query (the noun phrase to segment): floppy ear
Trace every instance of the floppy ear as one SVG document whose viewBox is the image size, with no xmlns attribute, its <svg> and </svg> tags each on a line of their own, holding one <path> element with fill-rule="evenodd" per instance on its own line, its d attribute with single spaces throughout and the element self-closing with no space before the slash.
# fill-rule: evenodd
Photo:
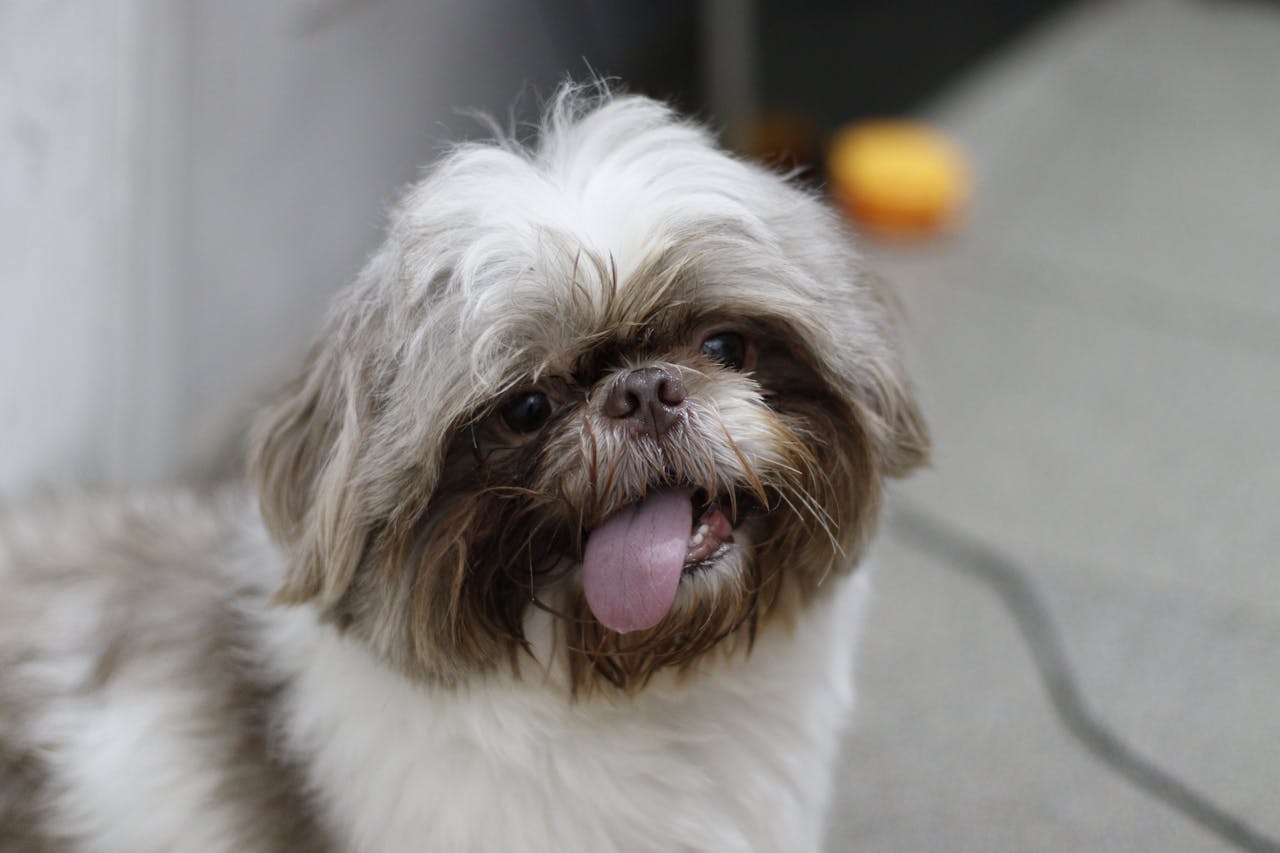
<svg viewBox="0 0 1280 853">
<path fill-rule="evenodd" d="M 901 477 L 928 461 L 930 453 L 930 439 L 915 396 L 897 364 L 895 355 L 890 364 L 877 364 L 867 383 L 863 385 L 861 418 L 867 431 L 876 440 L 881 471 L 887 476 Z"/>
<path fill-rule="evenodd" d="M 880 469 L 885 476 L 901 477 L 928 461 L 931 448 L 930 438 L 914 392 L 902 366 L 897 331 L 903 320 L 903 306 L 887 281 L 877 276 L 868 276 L 868 288 L 882 341 L 879 352 L 873 354 L 869 370 L 865 367 L 858 379 L 858 405 L 863 426 L 877 446 Z"/>
<path fill-rule="evenodd" d="M 339 346 L 330 340 L 316 346 L 303 373 L 262 416 L 253 433 L 249 478 L 257 487 L 261 513 L 272 535 L 289 551 L 289 567 L 277 600 L 294 604 L 318 598 L 323 606 L 334 605 L 350 585 L 363 554 L 371 530 L 360 517 L 360 496 L 352 485 L 369 412 L 357 389 L 356 366 L 340 356 Z"/>
</svg>

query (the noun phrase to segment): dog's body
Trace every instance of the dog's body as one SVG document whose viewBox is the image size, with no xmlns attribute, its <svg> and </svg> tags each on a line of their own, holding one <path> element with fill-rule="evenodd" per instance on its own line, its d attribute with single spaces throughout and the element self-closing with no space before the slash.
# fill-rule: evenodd
<svg viewBox="0 0 1280 853">
<path fill-rule="evenodd" d="M 700 132 L 644 98 L 587 98 L 565 89 L 549 112 L 538 147 L 467 146 L 451 154 L 403 203 L 383 249 L 336 308 L 304 374 L 264 419 L 254 439 L 253 491 L 92 506 L 8 520 L 0 539 L 0 850 L 789 850 L 818 849 L 839 732 L 852 703 L 851 658 L 866 582 L 853 569 L 874 526 L 883 476 L 903 474 L 923 459 L 927 441 L 894 355 L 885 298 L 860 270 L 837 223 L 814 199 L 764 171 L 724 156 Z"/>
<path fill-rule="evenodd" d="M 0 639 L 5 674 L 0 686 L 0 851 L 128 851 L 519 850 L 537 851 L 818 850 L 839 732 L 852 702 L 850 663 L 865 579 L 851 577 L 796 630 L 761 637 L 750 657 L 716 660 L 691 679 L 661 678 L 633 699 L 569 703 L 563 673 L 496 673 L 462 690 L 413 685 L 303 610 L 272 607 L 269 600 L 282 578 L 282 564 L 239 493 L 213 498 L 181 497 L 79 507 L 58 519 L 12 519 L 4 532 L 11 549 L 0 562 Z"/>
</svg>

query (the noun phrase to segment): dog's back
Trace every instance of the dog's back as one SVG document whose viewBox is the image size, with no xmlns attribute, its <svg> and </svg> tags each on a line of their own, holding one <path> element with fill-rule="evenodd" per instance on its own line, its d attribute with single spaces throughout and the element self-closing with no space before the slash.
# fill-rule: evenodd
<svg viewBox="0 0 1280 853">
<path fill-rule="evenodd" d="M 169 849 L 177 837 L 190 849 L 323 849 L 293 769 L 268 742 L 277 689 L 252 657 L 247 602 L 264 598 L 267 579 L 255 576 L 243 553 L 253 529 L 239 518 L 244 499 L 176 495 L 119 502 L 75 501 L 56 509 L 11 512 L 0 524 L 0 851 L 36 851 L 85 846 L 91 849 Z M 193 813 L 206 818 L 183 826 Z"/>
</svg>

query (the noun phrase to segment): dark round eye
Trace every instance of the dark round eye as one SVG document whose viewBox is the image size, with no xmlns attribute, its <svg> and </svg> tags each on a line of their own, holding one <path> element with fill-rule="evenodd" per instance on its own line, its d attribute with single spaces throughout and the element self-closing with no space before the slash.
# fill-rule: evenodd
<svg viewBox="0 0 1280 853">
<path fill-rule="evenodd" d="M 530 433 L 539 429 L 547 422 L 552 412 L 551 403 L 547 395 L 539 391 L 529 391 L 516 395 L 502 407 L 502 416 L 506 424 L 516 433 Z"/>
<path fill-rule="evenodd" d="M 742 335 L 734 332 L 722 332 L 711 336 L 704 340 L 700 350 L 701 354 L 713 359 L 733 370 L 741 370 L 745 368 L 747 351 L 746 341 Z"/>
</svg>

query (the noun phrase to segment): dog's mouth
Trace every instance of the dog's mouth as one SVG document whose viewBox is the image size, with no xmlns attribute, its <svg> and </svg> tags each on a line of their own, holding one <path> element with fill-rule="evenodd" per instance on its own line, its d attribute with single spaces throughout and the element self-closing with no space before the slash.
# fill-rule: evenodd
<svg viewBox="0 0 1280 853">
<path fill-rule="evenodd" d="M 709 497 L 706 491 L 699 489 L 690 496 L 694 520 L 690 534 L 683 569 L 686 574 L 707 567 L 725 554 L 733 540 L 733 532 L 747 508 L 747 502 L 742 496 L 737 494 Z"/>
<path fill-rule="evenodd" d="M 734 531 L 748 505 L 738 494 L 710 497 L 705 491 L 686 488 L 661 488 L 613 513 L 587 534 L 582 563 L 582 581 L 587 602 L 598 621 L 618 633 L 649 629 L 662 620 L 672 608 L 682 576 L 708 567 L 724 557 L 732 546 Z"/>
</svg>

